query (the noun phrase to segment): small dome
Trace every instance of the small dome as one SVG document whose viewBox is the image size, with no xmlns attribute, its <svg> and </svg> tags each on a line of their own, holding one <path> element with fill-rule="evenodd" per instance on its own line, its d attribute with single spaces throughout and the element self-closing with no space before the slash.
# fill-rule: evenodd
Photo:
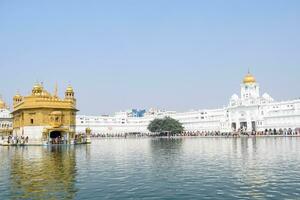
<svg viewBox="0 0 300 200">
<path fill-rule="evenodd" d="M 270 95 L 266 93 L 265 93 L 261 96 L 265 99 L 271 98 L 270 97 Z"/>
<path fill-rule="evenodd" d="M 233 94 L 231 98 L 231 100 L 238 100 L 239 98 L 237 94 Z"/>
<path fill-rule="evenodd" d="M 41 94 L 43 90 L 43 88 L 42 84 L 38 83 L 36 83 L 33 87 L 32 92 L 34 95 L 39 94 Z"/>
<path fill-rule="evenodd" d="M 252 74 L 248 73 L 245 77 L 244 76 L 243 83 L 246 84 L 256 83 L 256 79 L 255 78 Z"/>
<path fill-rule="evenodd" d="M 68 86 L 66 90 L 68 92 L 74 92 L 73 88 L 71 87 L 73 86 Z"/>
<path fill-rule="evenodd" d="M 13 99 L 19 99 L 23 97 L 19 94 L 19 93 L 18 91 L 15 96 L 14 95 Z"/>
<path fill-rule="evenodd" d="M 16 98 L 20 98 L 22 96 L 18 93 L 13 97 Z"/>
<path fill-rule="evenodd" d="M 265 93 L 262 95 L 263 99 L 270 101 L 273 101 L 273 99 L 269 94 Z"/>
<path fill-rule="evenodd" d="M 33 88 L 33 89 L 38 90 L 42 90 L 43 88 L 43 87 L 40 83 L 36 83 Z"/>
</svg>

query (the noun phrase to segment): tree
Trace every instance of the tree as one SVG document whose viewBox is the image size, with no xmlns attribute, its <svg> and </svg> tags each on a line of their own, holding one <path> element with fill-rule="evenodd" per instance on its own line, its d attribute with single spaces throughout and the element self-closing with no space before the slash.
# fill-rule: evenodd
<svg viewBox="0 0 300 200">
<path fill-rule="evenodd" d="M 155 119 L 149 123 L 148 129 L 149 131 L 154 133 L 154 132 L 162 134 L 167 132 L 172 134 L 176 134 L 180 133 L 184 131 L 184 129 L 181 123 L 178 121 L 170 117 L 166 117 L 162 119 Z"/>
</svg>

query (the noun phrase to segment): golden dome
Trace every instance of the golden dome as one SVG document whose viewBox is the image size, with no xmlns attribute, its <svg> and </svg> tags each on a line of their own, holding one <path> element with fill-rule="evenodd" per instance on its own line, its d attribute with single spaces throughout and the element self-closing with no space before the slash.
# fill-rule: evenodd
<svg viewBox="0 0 300 200">
<path fill-rule="evenodd" d="M 13 97 L 18 98 L 22 96 L 18 93 Z"/>
<path fill-rule="evenodd" d="M 33 88 L 33 89 L 38 90 L 42 90 L 43 88 L 43 87 L 40 83 L 36 83 Z"/>
<path fill-rule="evenodd" d="M 73 88 L 71 87 L 73 86 L 68 86 L 66 90 L 68 92 L 74 92 Z"/>
<path fill-rule="evenodd" d="M 244 76 L 243 83 L 246 84 L 256 83 L 256 79 L 255 78 L 252 74 L 248 73 L 245 77 Z"/>
<path fill-rule="evenodd" d="M 12 98 L 15 100 L 22 98 L 22 96 L 18 93 Z"/>
</svg>

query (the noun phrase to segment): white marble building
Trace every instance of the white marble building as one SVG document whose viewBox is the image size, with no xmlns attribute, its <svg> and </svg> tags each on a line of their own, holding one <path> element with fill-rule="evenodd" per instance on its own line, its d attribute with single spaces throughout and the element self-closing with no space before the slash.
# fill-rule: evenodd
<svg viewBox="0 0 300 200">
<path fill-rule="evenodd" d="M 182 123 L 186 131 L 197 132 L 197 131 L 204 132 L 212 131 L 231 132 L 239 130 L 243 130 L 247 132 L 256 131 L 263 131 L 273 129 L 284 131 L 300 129 L 300 99 L 278 102 L 273 99 L 270 95 L 266 93 L 262 95 L 260 93 L 260 87 L 253 76 L 249 72 L 244 78 L 241 87 L 240 97 L 236 94 L 232 95 L 228 106 L 218 109 L 206 109 L 179 113 L 171 111 L 150 110 L 142 117 L 132 117 L 130 112 L 121 112 L 117 113 L 113 116 L 93 116 L 77 115 L 77 128 L 78 132 L 84 132 L 87 127 L 91 128 L 93 133 L 106 134 L 143 133 L 148 133 L 147 126 L 153 119 L 168 116 L 178 120 Z"/>
<path fill-rule="evenodd" d="M 1 98 L 0 99 L 0 135 L 7 134 L 7 132 L 12 130 L 12 116 L 9 110 L 9 109 Z"/>
</svg>

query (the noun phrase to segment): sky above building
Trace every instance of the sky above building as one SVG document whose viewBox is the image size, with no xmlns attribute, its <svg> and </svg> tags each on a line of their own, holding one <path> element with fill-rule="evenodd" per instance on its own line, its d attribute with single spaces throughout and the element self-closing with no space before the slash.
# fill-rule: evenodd
<svg viewBox="0 0 300 200">
<path fill-rule="evenodd" d="M 260 84 L 262 92 L 267 92 L 277 100 L 295 99 L 300 97 L 299 77 L 300 73 L 300 0 L 276 1 L 272 0 L 258 1 L 246 1 L 150 0 L 141 1 L 137 0 L 81 1 L 71 0 L 31 1 L 0 0 L 0 93 L 5 101 L 11 105 L 13 96 L 17 90 L 23 95 L 29 94 L 33 85 L 37 81 L 43 82 L 46 88 L 52 93 L 57 82 L 61 97 L 69 83 L 74 87 L 78 103 L 78 108 L 81 114 L 110 114 L 116 111 L 132 108 L 160 108 L 179 111 L 204 108 L 217 108 L 227 105 L 231 95 L 239 92 L 242 79 L 249 69 Z"/>
</svg>

